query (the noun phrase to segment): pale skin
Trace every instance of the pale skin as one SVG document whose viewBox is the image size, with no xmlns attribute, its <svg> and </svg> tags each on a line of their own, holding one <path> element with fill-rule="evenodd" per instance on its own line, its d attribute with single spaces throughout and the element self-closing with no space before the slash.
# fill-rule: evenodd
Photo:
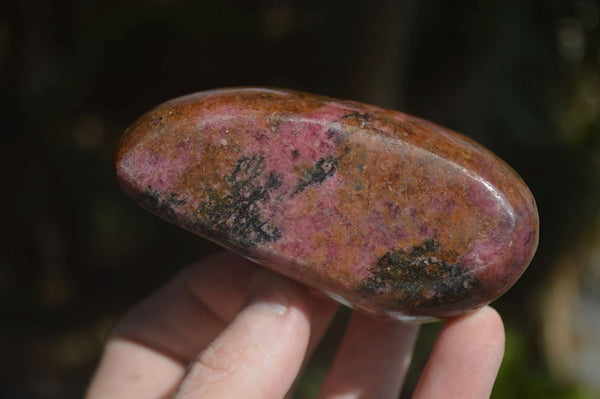
<svg viewBox="0 0 600 399">
<path fill-rule="evenodd" d="M 172 281 L 138 305 L 118 322 L 108 338 L 100 364 L 88 389 L 86 399 L 157 398 L 195 399 L 204 398 L 292 398 L 294 382 L 325 332 L 338 305 L 300 285 L 261 268 L 233 254 L 223 252 L 182 271 Z M 394 321 L 378 320 L 355 312 L 318 395 L 318 399 L 396 398 L 400 393 L 418 332 L 418 326 Z M 413 395 L 415 399 L 489 398 L 504 353 L 504 328 L 498 313 L 489 306 L 475 312 L 446 322 L 441 330 Z"/>
</svg>

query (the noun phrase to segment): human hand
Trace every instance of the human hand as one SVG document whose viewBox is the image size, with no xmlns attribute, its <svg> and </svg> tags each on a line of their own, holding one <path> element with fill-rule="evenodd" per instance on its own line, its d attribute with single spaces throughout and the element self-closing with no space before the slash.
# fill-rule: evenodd
<svg viewBox="0 0 600 399">
<path fill-rule="evenodd" d="M 184 270 L 174 280 L 138 305 L 117 324 L 108 339 L 101 362 L 88 390 L 86 399 L 155 398 L 284 398 L 289 392 L 304 363 L 318 344 L 337 308 L 333 301 L 310 294 L 308 289 L 230 253 L 222 253 Z M 398 397 L 411 357 L 419 326 L 393 321 L 377 320 L 355 312 L 336 356 L 321 388 L 319 398 L 393 398 Z M 471 314 L 446 322 L 438 337 L 412 398 L 485 398 L 489 397 L 504 352 L 504 332 L 501 319 L 493 309 L 486 307 Z"/>
</svg>

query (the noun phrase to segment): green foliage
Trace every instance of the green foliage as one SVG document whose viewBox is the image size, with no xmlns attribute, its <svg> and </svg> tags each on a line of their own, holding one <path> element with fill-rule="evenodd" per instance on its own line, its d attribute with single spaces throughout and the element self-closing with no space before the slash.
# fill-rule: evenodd
<svg viewBox="0 0 600 399">
<path fill-rule="evenodd" d="M 525 399 L 534 398 L 557 399 L 593 399 L 594 395 L 583 388 L 572 384 L 559 382 L 553 378 L 542 364 L 534 359 L 523 334 L 514 328 L 508 328 L 506 334 L 506 349 L 504 359 L 491 398 L 496 399 Z"/>
</svg>

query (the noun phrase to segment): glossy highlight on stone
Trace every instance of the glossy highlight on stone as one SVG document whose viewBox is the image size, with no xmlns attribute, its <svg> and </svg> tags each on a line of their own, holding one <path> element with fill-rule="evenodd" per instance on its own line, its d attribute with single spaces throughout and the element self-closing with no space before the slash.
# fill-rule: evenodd
<svg viewBox="0 0 600 399">
<path fill-rule="evenodd" d="M 486 305 L 503 293 L 517 280 L 531 260 L 538 242 L 538 216 L 533 196 L 519 176 L 501 160 L 470 139 L 421 119 L 368 105 L 282 89 L 236 88 L 202 92 L 171 100 L 146 113 L 126 131 L 114 155 L 114 166 L 121 188 L 139 204 L 164 219 L 211 240 L 258 263 L 326 293 L 342 302 L 374 314 L 406 320 L 453 317 Z"/>
</svg>

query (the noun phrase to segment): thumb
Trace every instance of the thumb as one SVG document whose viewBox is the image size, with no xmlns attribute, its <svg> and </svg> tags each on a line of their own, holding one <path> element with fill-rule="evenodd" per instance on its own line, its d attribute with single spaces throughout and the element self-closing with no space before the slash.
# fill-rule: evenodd
<svg viewBox="0 0 600 399">
<path fill-rule="evenodd" d="M 203 351 L 193 361 L 173 397 L 178 399 L 191 398 L 282 398 L 291 386 L 299 371 L 307 348 L 310 332 L 310 312 L 311 296 L 305 288 L 265 270 L 261 270 L 255 276 L 246 304 L 229 326 Z"/>
</svg>

